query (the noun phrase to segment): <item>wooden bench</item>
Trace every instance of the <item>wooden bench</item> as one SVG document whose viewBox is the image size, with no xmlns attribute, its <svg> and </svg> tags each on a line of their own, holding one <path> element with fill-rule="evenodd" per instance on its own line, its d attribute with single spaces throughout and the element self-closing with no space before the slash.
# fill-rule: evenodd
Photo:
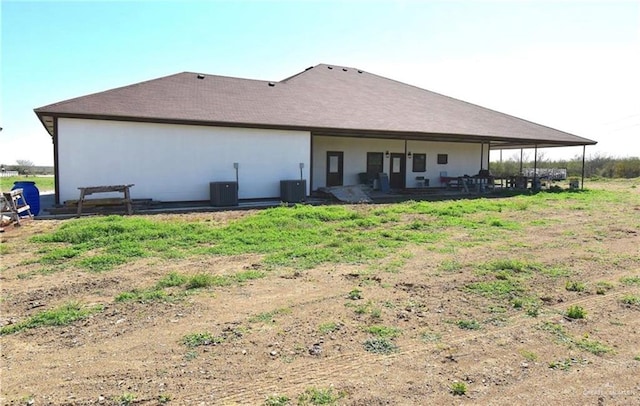
<svg viewBox="0 0 640 406">
<path fill-rule="evenodd" d="M 126 206 L 127 212 L 129 215 L 133 214 L 132 203 L 130 196 L 130 187 L 134 186 L 134 184 L 130 184 L 126 185 L 97 186 L 85 187 L 79 187 L 80 192 L 80 196 L 78 201 L 77 214 L 78 218 L 82 212 L 83 203 L 87 200 L 85 200 L 85 196 L 97 193 L 104 193 L 119 192 L 124 194 L 124 197 L 120 199 L 120 202 Z"/>
</svg>

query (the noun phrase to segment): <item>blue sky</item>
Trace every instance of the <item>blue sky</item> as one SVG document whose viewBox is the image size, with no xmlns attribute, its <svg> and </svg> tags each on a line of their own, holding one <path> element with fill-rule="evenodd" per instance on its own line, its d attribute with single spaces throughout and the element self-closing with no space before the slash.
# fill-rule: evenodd
<svg viewBox="0 0 640 406">
<path fill-rule="evenodd" d="M 587 148 L 587 153 L 620 156 L 640 156 L 640 37 L 640 2 L 636 1 L 308 1 L 68 1 L 1 1 L 0 6 L 1 26 L 1 74 L 2 104 L 0 114 L 0 163 L 11 164 L 17 159 L 28 159 L 39 165 L 53 164 L 52 143 L 32 109 L 63 100 L 183 71 L 279 81 L 320 62 L 355 67 L 598 141 L 600 145 Z M 581 148 L 544 150 L 547 157 L 571 157 L 581 152 Z"/>
</svg>

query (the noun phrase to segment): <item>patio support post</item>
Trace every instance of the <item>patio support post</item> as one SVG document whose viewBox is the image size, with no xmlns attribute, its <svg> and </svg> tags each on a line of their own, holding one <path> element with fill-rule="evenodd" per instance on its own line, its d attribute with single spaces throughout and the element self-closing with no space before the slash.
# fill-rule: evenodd
<svg viewBox="0 0 640 406">
<path fill-rule="evenodd" d="M 483 157 L 484 153 L 484 143 L 481 143 L 481 148 L 480 165 L 480 170 L 483 170 L 484 168 L 484 161 Z"/>
<path fill-rule="evenodd" d="M 487 152 L 488 151 L 487 168 L 488 171 L 490 171 L 490 156 L 491 152 L 490 141 L 488 144 Z"/>
<path fill-rule="evenodd" d="M 581 178 L 581 189 L 584 189 L 584 185 L 585 169 L 585 157 L 586 145 L 583 145 L 582 163 Z"/>
<path fill-rule="evenodd" d="M 523 174 L 523 150 L 521 147 L 520 160 L 520 174 Z"/>
<path fill-rule="evenodd" d="M 537 185 L 538 185 L 537 166 L 537 144 L 535 144 L 534 147 L 534 170 L 532 182 L 532 190 L 536 191 L 539 189 Z"/>
</svg>

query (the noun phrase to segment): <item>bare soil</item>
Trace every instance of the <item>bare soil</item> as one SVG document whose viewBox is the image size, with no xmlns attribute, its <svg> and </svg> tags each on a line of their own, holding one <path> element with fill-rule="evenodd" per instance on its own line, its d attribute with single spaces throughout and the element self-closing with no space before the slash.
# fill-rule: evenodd
<svg viewBox="0 0 640 406">
<path fill-rule="evenodd" d="M 506 244 L 504 240 L 465 245 L 470 235 L 459 233 L 460 246 L 449 253 L 418 244 L 405 249 L 408 259 L 395 271 L 372 269 L 371 265 L 327 265 L 304 271 L 285 269 L 269 270 L 267 277 L 236 285 L 206 289 L 176 301 L 116 302 L 113 298 L 124 291 L 152 286 L 169 272 L 227 274 L 247 269 L 262 269 L 259 255 L 191 257 L 172 261 L 149 257 L 100 274 L 77 270 L 47 274 L 32 273 L 40 265 L 29 263 L 38 247 L 28 242 L 31 236 L 55 229 L 63 220 L 25 221 L 23 226 L 0 235 L 4 251 L 0 275 L 2 312 L 0 322 L 3 326 L 72 300 L 88 305 L 103 304 L 105 310 L 67 326 L 41 327 L 2 336 L 0 403 L 48 405 L 138 404 L 203 405 L 263 404 L 269 395 L 287 396 L 293 405 L 307 388 L 331 388 L 342 405 L 506 404 L 529 405 L 640 405 L 640 307 L 621 304 L 620 297 L 640 294 L 640 285 L 620 283 L 622 277 L 640 276 L 640 188 L 630 188 L 630 182 L 589 183 L 587 187 L 625 190 L 636 195 L 635 204 L 594 211 L 559 206 L 543 213 L 534 208 L 500 215 L 527 225 Z M 537 318 L 511 307 L 511 303 L 465 291 L 464 285 L 479 280 L 472 267 L 504 257 L 569 268 L 571 277 L 539 277 L 533 289 L 543 303 Z M 366 351 L 363 344 L 372 335 L 365 330 L 372 325 L 395 327 L 402 332 L 394 341 L 399 351 L 383 355 Z M 564 341 L 542 327 L 547 322 L 561 327 L 572 337 L 597 341 L 614 349 L 611 353 L 596 355 Z M 202 331 L 224 339 L 221 343 L 189 348 L 181 342 L 184 336 Z M 181 214 L 193 220 L 210 220 L 221 224 L 253 213 L 248 212 Z M 582 306 L 588 314 L 585 320 L 569 320 L 562 314 L 572 305 Z M 573 279 L 587 284 L 584 292 L 567 291 L 564 284 Z M 458 320 L 477 320 L 482 326 L 477 330 L 460 329 Z M 467 394 L 458 397 L 449 390 L 453 382 L 464 382 Z M 596 283 L 606 281 L 613 286 L 603 294 L 596 294 Z M 461 269 L 443 270 L 445 261 L 459 261 Z M 363 299 L 351 300 L 348 293 L 359 288 Z M 335 323 L 335 330 L 321 333 L 320 326 Z M 545 220 L 546 226 L 529 225 L 535 220 Z"/>
</svg>

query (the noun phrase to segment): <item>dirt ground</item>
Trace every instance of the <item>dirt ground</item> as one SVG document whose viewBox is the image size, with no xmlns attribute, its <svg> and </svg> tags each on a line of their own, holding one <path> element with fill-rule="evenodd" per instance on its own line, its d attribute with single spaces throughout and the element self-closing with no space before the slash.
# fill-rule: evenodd
<svg viewBox="0 0 640 406">
<path fill-rule="evenodd" d="M 597 212 L 560 206 L 542 213 L 534 208 L 500 215 L 527 225 L 508 240 L 488 241 L 483 244 L 464 244 L 471 237 L 461 231 L 456 250 L 432 250 L 425 244 L 406 247 L 406 261 L 395 271 L 372 269 L 370 265 L 324 265 L 311 270 L 269 269 L 267 277 L 235 285 L 205 289 L 177 301 L 118 302 L 113 299 L 124 291 L 152 286 L 169 272 L 227 274 L 246 269 L 262 269 L 260 255 L 204 256 L 170 260 L 147 257 L 101 274 L 75 270 L 47 274 L 28 273 L 39 266 L 26 260 L 34 256 L 37 246 L 28 242 L 29 237 L 55 229 L 63 220 L 25 221 L 23 227 L 0 234 L 4 250 L 0 275 L 2 312 L 0 324 L 6 325 L 72 300 L 88 305 L 101 303 L 105 310 L 67 326 L 41 327 L 1 336 L 1 404 L 70 405 L 100 404 L 261 405 L 270 396 L 287 396 L 293 405 L 308 388 L 331 389 L 341 405 L 423 405 L 427 404 L 540 405 L 640 405 L 640 306 L 625 305 L 619 300 L 626 295 L 640 295 L 639 285 L 621 283 L 621 277 L 640 277 L 640 188 L 631 188 L 628 182 L 589 183 L 587 187 L 625 190 L 635 195 L 633 204 L 615 205 Z M 462 287 L 479 279 L 473 265 L 508 258 L 570 268 L 571 276 L 535 279 L 534 290 L 543 303 L 536 318 L 508 303 L 472 293 Z M 370 336 L 367 326 L 382 325 L 397 328 L 401 334 L 393 340 L 399 350 L 388 355 L 365 351 L 363 344 Z M 596 340 L 614 350 L 597 356 L 544 329 L 544 325 L 558 326 L 575 340 Z M 204 331 L 225 339 L 221 343 L 189 348 L 180 342 L 186 335 Z M 249 212 L 203 213 L 180 216 L 224 223 L 253 213 Z M 562 315 L 573 304 L 587 310 L 587 319 L 573 321 Z M 578 279 L 588 287 L 584 292 L 567 291 L 566 282 Z M 462 329 L 456 323 L 463 319 L 480 321 L 480 329 Z M 466 394 L 457 397 L 450 391 L 454 381 L 466 384 Z M 595 285 L 603 281 L 611 284 L 604 294 L 597 294 Z M 442 263 L 462 263 L 458 269 L 443 269 Z M 357 301 L 348 296 L 355 288 L 362 293 Z M 320 326 L 331 323 L 333 328 L 323 332 Z M 545 226 L 531 225 L 543 218 Z"/>
</svg>

